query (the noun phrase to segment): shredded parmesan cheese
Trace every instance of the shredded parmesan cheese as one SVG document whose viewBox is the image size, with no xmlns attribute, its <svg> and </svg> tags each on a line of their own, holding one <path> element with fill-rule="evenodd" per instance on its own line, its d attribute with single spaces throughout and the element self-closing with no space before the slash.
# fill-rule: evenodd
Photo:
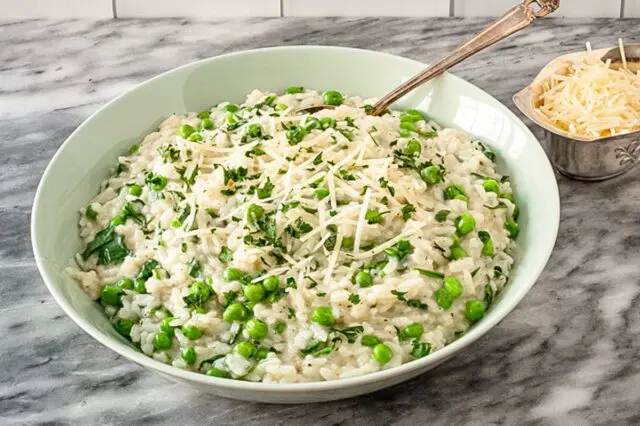
<svg viewBox="0 0 640 426">
<path fill-rule="evenodd" d="M 573 61 L 567 75 L 553 74 L 543 85 L 543 92 L 539 99 L 540 103 L 538 108 L 553 124 L 572 135 L 591 139 L 595 139 L 629 133 L 640 130 L 640 73 L 634 73 L 627 68 L 627 60 L 621 39 L 619 43 L 622 62 L 621 69 L 612 69 L 610 60 L 604 62 L 592 52 L 590 44 L 587 42 L 587 53 L 581 61 Z"/>
</svg>

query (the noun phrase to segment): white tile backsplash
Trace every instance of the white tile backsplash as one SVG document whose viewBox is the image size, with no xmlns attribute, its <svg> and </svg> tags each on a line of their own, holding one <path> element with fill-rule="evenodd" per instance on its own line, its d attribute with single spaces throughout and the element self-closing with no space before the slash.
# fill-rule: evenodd
<svg viewBox="0 0 640 426">
<path fill-rule="evenodd" d="M 561 0 L 561 8 L 551 16 L 560 17 L 619 17 L 621 8 L 621 0 Z M 454 16 L 497 16 L 505 12 L 510 8 L 520 3 L 518 0 L 454 0 Z M 633 2 L 640 1 L 640 0 L 626 0 Z"/>
<path fill-rule="evenodd" d="M 447 16 L 452 12 L 455 16 L 499 16 L 514 5 L 519 4 L 520 0 L 0 0 L 0 19 L 45 18 L 90 18 L 101 19 L 113 17 L 112 3 L 116 5 L 117 17 L 128 18 L 186 17 L 204 19 L 220 17 L 244 17 L 307 16 Z M 625 17 L 640 18 L 640 0 L 561 0 L 561 9 L 552 16 L 561 17 L 620 17 L 623 1 Z"/>
<path fill-rule="evenodd" d="M 450 6 L 450 0 L 283 0 L 283 16 L 449 16 Z"/>
<path fill-rule="evenodd" d="M 121 18 L 168 17 L 180 17 L 199 18 L 203 19 L 217 17 L 237 17 L 256 16 L 267 17 L 280 16 L 280 0 L 116 0 L 117 10 L 117 16 Z"/>
<path fill-rule="evenodd" d="M 92 18 L 97 19 L 112 18 L 112 0 L 0 0 L 0 19 L 51 18 Z"/>
<path fill-rule="evenodd" d="M 626 0 L 625 4 L 624 17 L 627 18 L 640 18 L 640 0 Z"/>
</svg>

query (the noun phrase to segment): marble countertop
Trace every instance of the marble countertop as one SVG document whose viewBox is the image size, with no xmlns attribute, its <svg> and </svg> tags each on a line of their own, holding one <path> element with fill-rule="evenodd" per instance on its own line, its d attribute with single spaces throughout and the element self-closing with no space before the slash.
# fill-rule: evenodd
<svg viewBox="0 0 640 426">
<path fill-rule="evenodd" d="M 147 78 L 193 60 L 228 52 L 265 46 L 303 44 L 343 45 L 389 52 L 427 62 L 445 53 L 488 22 L 482 19 L 253 19 L 195 23 L 182 20 L 38 21 L 0 23 L 0 212 L 4 223 L 0 228 L 0 404 L 0 423 L 105 424 L 156 423 L 179 424 L 453 424 L 640 424 L 640 312 L 635 302 L 640 301 L 640 167 L 619 178 L 599 183 L 582 183 L 558 176 L 562 205 L 562 217 L 557 244 L 545 272 L 519 306 L 500 324 L 469 349 L 433 371 L 401 385 L 362 397 L 329 403 L 298 406 L 281 406 L 246 403 L 198 394 L 186 385 L 174 384 L 114 354 L 89 337 L 66 316 L 46 290 L 34 263 L 29 236 L 30 211 L 35 190 L 44 168 L 64 139 L 99 106 Z M 546 20 L 457 67 L 455 73 L 486 90 L 515 111 L 511 96 L 533 78 L 540 68 L 555 55 L 581 49 L 589 39 L 595 47 L 613 46 L 619 36 L 638 42 L 640 20 Z"/>
</svg>

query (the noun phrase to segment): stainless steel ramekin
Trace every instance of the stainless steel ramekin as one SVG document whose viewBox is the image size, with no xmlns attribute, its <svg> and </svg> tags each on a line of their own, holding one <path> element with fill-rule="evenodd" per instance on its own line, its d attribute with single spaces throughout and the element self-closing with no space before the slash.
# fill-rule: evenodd
<svg viewBox="0 0 640 426">
<path fill-rule="evenodd" d="M 635 165 L 640 162 L 640 131 L 593 140 L 570 136 L 565 132 L 553 126 L 536 108 L 537 100 L 542 90 L 541 83 L 553 73 L 568 69 L 570 63 L 584 53 L 580 52 L 562 56 L 549 63 L 529 86 L 513 96 L 514 102 L 521 112 L 544 130 L 543 146 L 551 162 L 559 172 L 574 179 L 590 181 L 604 180 L 627 172 Z M 640 63 L 640 44 L 626 46 L 629 68 L 637 71 Z M 593 51 L 604 59 L 611 59 L 613 63 L 620 61 L 618 48 Z"/>
</svg>

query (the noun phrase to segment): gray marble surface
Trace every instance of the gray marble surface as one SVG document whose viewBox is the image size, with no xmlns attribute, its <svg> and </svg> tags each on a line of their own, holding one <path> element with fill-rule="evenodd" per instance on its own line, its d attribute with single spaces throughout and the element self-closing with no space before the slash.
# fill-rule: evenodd
<svg viewBox="0 0 640 426">
<path fill-rule="evenodd" d="M 529 294 L 505 320 L 472 347 L 435 370 L 409 382 L 368 396 L 330 403 L 300 406 L 281 406 L 253 404 L 200 395 L 185 385 L 174 384 L 133 364 L 101 346 L 67 318 L 48 293 L 35 266 L 29 239 L 30 211 L 36 186 L 48 161 L 70 132 L 103 103 L 151 76 L 190 61 L 227 52 L 265 46 L 301 44 L 341 45 L 381 50 L 428 62 L 444 53 L 487 22 L 480 19 L 385 19 L 256 19 L 195 23 L 182 20 L 44 21 L 0 23 L 0 210 L 3 221 L 0 237 L 0 424 L 129 424 L 133 423 L 200 424 L 564 424 L 640 424 L 640 199 L 640 167 L 619 178 L 599 183 L 581 183 L 558 176 L 562 205 L 562 219 L 556 248 L 544 273 Z M 586 39 L 601 47 L 614 44 L 618 36 L 640 43 L 640 20 L 548 20 L 456 68 L 456 73 L 484 89 L 515 110 L 511 98 L 552 56 L 582 48 Z"/>
</svg>

